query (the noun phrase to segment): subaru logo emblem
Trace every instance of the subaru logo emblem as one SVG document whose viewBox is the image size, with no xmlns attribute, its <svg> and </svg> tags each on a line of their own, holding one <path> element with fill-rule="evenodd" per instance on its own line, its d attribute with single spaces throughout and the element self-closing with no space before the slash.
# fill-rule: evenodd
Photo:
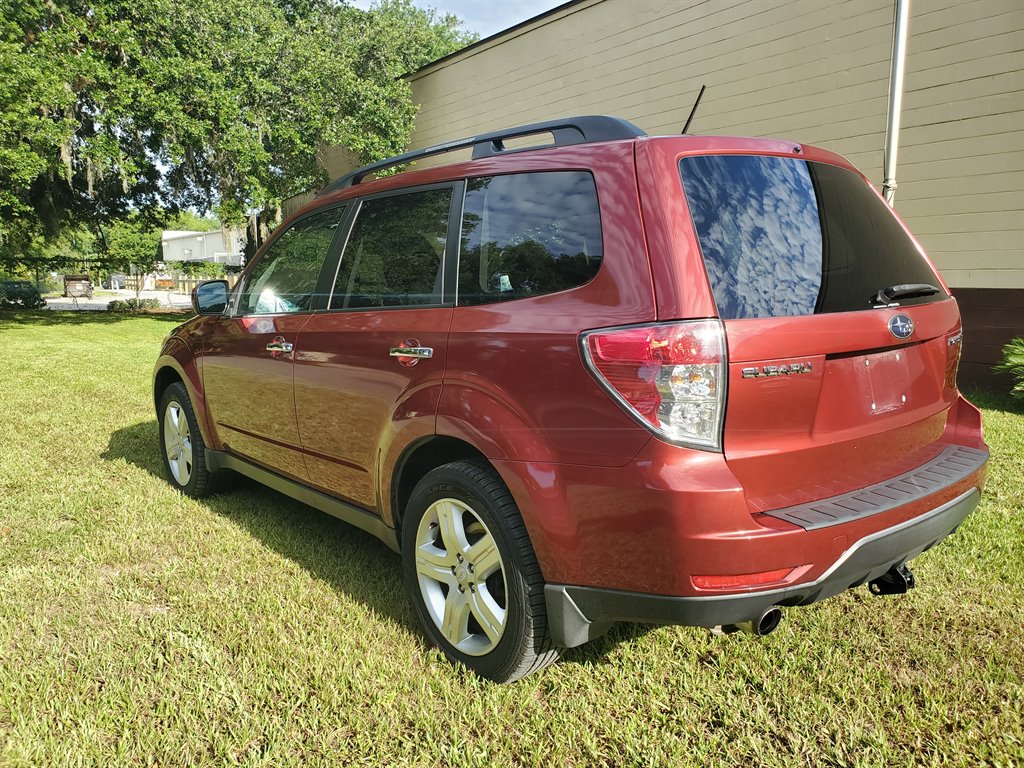
<svg viewBox="0 0 1024 768">
<path fill-rule="evenodd" d="M 888 322 L 888 327 L 892 335 L 898 339 L 907 339 L 913 334 L 914 328 L 914 322 L 907 314 L 898 314 L 891 317 Z"/>
</svg>

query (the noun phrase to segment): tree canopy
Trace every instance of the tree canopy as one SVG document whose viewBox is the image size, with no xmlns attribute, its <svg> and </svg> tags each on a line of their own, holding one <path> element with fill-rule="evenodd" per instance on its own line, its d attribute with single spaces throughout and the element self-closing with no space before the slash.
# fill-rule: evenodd
<svg viewBox="0 0 1024 768">
<path fill-rule="evenodd" d="M 104 224 L 119 220 L 156 224 L 178 209 L 213 210 L 226 223 L 238 222 L 250 209 L 274 210 L 284 198 L 320 185 L 326 178 L 317 158 L 327 145 L 343 145 L 366 162 L 403 151 L 415 116 L 409 89 L 401 75 L 473 41 L 455 17 L 418 9 L 408 0 L 385 0 L 368 12 L 331 0 L 0 0 L 0 173 L 0 257 L 39 249 L 70 227 L 88 226 L 101 252 L 110 249 Z"/>
</svg>

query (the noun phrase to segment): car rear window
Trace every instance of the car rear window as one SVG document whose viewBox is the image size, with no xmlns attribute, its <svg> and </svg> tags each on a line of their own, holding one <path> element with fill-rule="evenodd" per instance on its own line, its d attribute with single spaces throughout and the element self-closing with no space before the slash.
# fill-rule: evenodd
<svg viewBox="0 0 1024 768">
<path fill-rule="evenodd" d="M 591 280 L 599 270 L 603 254 L 600 212 L 594 180 L 590 173 L 579 170 L 514 174 L 467 180 L 461 238 L 458 289 L 458 304 L 462 306 L 497 302 L 553 293 L 579 286 Z"/>
<path fill-rule="evenodd" d="M 681 178 L 720 316 L 724 319 L 794 316 L 871 309 L 879 290 L 896 284 L 941 284 L 914 243 L 887 206 L 858 174 L 837 166 L 781 157 L 746 155 L 709 155 L 685 157 L 680 162 Z M 943 292 L 933 295 L 898 299 L 901 305 L 919 304 L 946 298 Z"/>
</svg>

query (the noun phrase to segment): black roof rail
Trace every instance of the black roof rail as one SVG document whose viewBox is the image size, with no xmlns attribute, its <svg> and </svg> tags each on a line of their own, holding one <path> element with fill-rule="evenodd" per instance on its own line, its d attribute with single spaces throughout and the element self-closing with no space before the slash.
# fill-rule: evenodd
<svg viewBox="0 0 1024 768">
<path fill-rule="evenodd" d="M 635 138 L 645 136 L 645 132 L 626 120 L 610 116 L 598 115 L 570 117 L 510 128 L 469 137 L 406 153 L 366 165 L 331 182 L 319 195 L 323 195 L 359 184 L 365 177 L 391 167 L 427 157 L 472 147 L 473 151 L 472 160 L 514 151 Z M 539 147 L 528 147 L 506 150 L 503 141 L 539 133 L 551 133 L 555 143 Z"/>
</svg>

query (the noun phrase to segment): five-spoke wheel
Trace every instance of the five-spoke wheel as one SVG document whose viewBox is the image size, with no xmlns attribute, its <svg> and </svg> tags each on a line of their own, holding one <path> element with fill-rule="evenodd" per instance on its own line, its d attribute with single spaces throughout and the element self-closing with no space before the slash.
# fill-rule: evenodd
<svg viewBox="0 0 1024 768">
<path fill-rule="evenodd" d="M 161 452 L 169 478 L 178 489 L 190 496 L 198 498 L 213 493 L 217 488 L 223 473 L 211 472 L 208 467 L 206 447 L 196 419 L 188 391 L 183 383 L 175 382 L 167 387 L 160 399 L 158 410 Z"/>
<path fill-rule="evenodd" d="M 168 467 L 175 482 L 181 486 L 187 485 L 191 477 L 193 465 L 193 451 L 188 421 L 181 405 L 177 400 L 171 399 L 164 412 L 163 441 Z"/>
<path fill-rule="evenodd" d="M 517 507 L 500 477 L 485 462 L 457 461 L 430 471 L 412 491 L 402 523 L 402 556 L 407 587 L 429 638 L 452 660 L 464 664 L 483 676 L 501 683 L 517 679 L 558 659 L 548 633 L 541 572 Z"/>
<path fill-rule="evenodd" d="M 475 656 L 491 652 L 500 640 L 505 628 L 508 611 L 504 569 L 499 549 L 492 535 L 480 518 L 466 503 L 454 498 L 444 498 L 432 503 L 420 520 L 416 537 L 416 567 L 420 590 L 430 617 L 449 643 L 464 653 Z"/>
</svg>

